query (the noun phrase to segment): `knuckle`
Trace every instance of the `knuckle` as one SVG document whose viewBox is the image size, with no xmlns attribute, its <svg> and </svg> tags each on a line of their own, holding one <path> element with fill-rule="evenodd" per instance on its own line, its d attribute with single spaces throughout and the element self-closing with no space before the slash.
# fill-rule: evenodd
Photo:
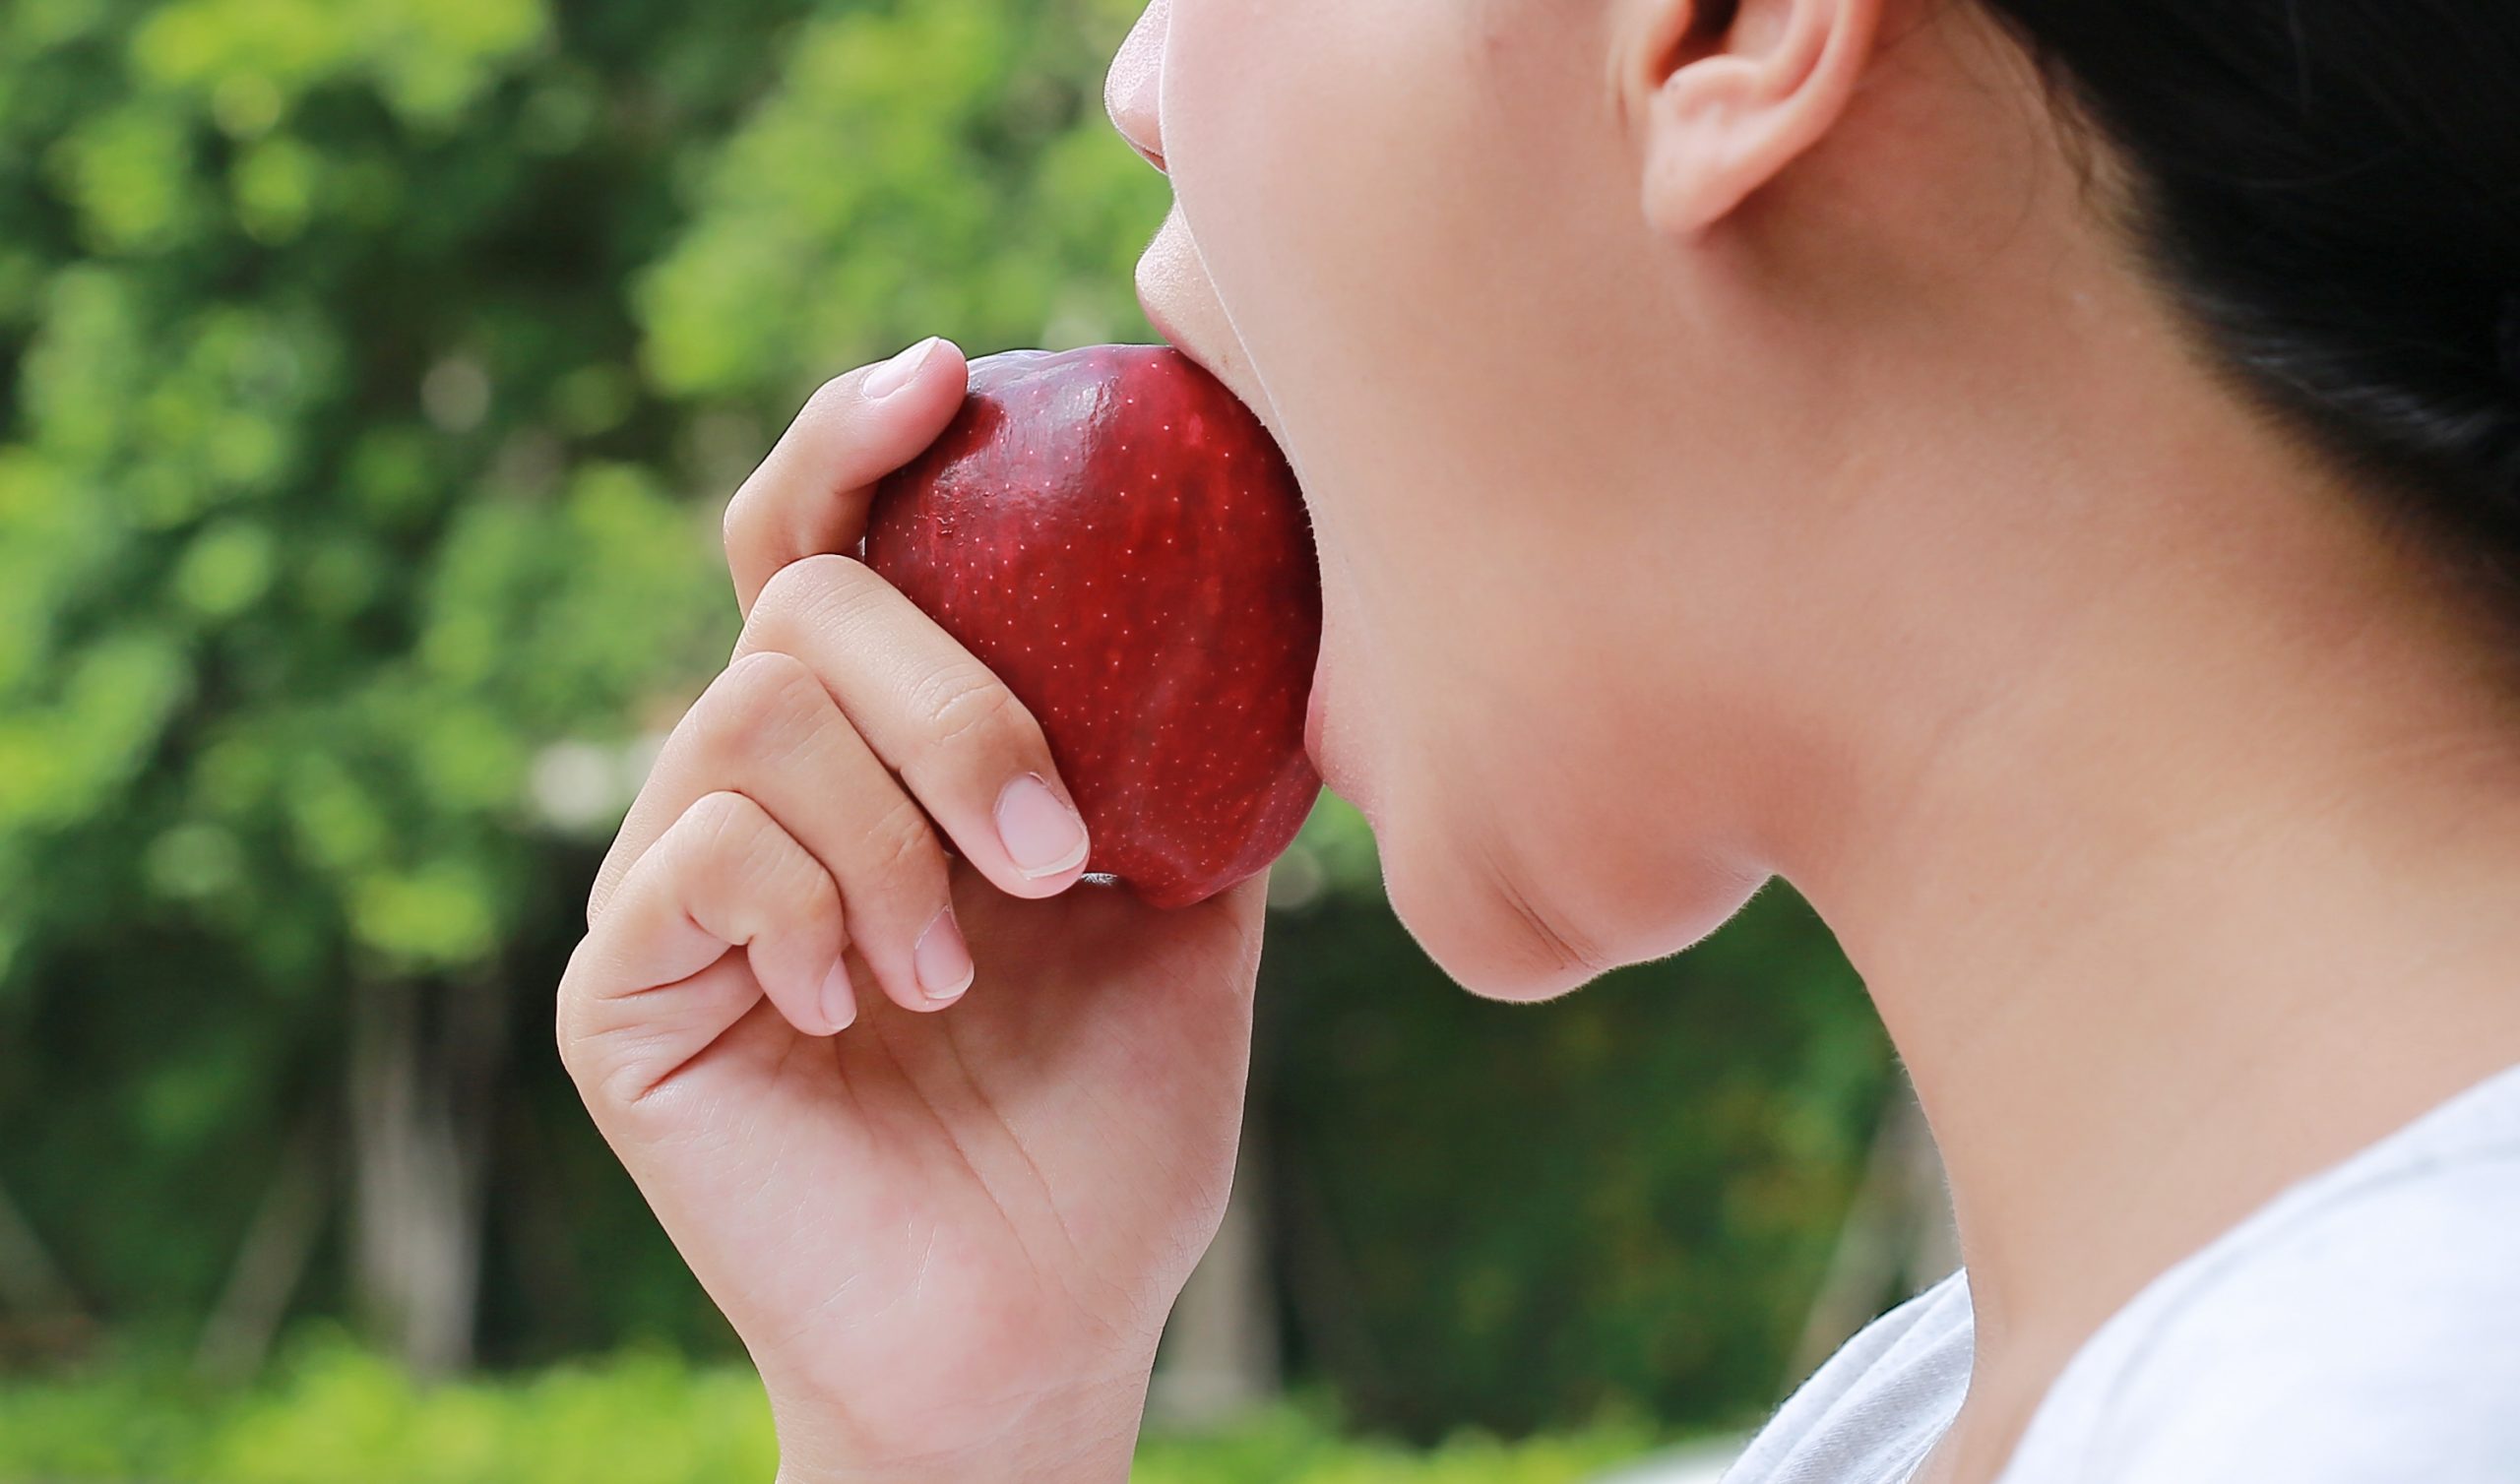
<svg viewBox="0 0 2520 1484">
<path fill-rule="evenodd" d="M 791 750 L 821 722 L 830 703 L 818 677 L 800 660 L 781 650 L 758 650 L 736 659 L 720 679 L 701 731 L 701 743 L 715 761 L 723 762 L 757 749 Z"/>
<path fill-rule="evenodd" d="M 730 909 L 742 920 L 781 919 L 793 912 L 807 920 L 838 905 L 838 890 L 820 863 L 795 842 L 769 813 L 748 796 L 730 791 L 711 794 L 694 804 L 684 820 L 699 838 L 698 867 L 715 877 Z"/>
<path fill-rule="evenodd" d="M 940 753 L 977 743 L 985 750 L 1022 751 L 1040 734 L 1031 714 L 1004 685 L 983 671 L 956 666 L 938 671 L 923 682 L 918 703 L 923 712 L 931 718 L 933 745 Z"/>
<path fill-rule="evenodd" d="M 823 627 L 847 615 L 852 603 L 860 600 L 872 574 L 853 558 L 830 552 L 805 556 L 784 566 L 767 581 L 745 625 L 744 646 L 777 648 L 779 638 Z"/>
<path fill-rule="evenodd" d="M 776 629 L 807 606 L 808 587 L 813 575 L 813 562 L 808 559 L 788 563 L 771 574 L 762 587 L 745 626 L 747 641 L 763 631 Z"/>
<path fill-rule="evenodd" d="M 838 885 L 822 865 L 800 849 L 791 853 L 780 868 L 780 887 L 784 894 L 782 898 L 796 915 L 798 921 L 809 923 L 836 922 L 841 919 L 843 900 Z"/>
<path fill-rule="evenodd" d="M 868 822 L 862 834 L 861 856 L 868 876 L 887 886 L 906 888 L 921 884 L 928 873 L 941 874 L 941 851 L 924 814 L 913 799 L 904 793 Z"/>
<path fill-rule="evenodd" d="M 621 1015 L 619 1002 L 608 1002 L 585 981 L 592 971 L 585 960 L 596 952 L 593 939 L 582 940 L 571 956 L 557 995 L 551 1029 L 560 1066 L 594 1110 L 598 1112 L 626 1101 L 621 1083 L 633 1076 L 641 1022 Z"/>
<path fill-rule="evenodd" d="M 693 841 L 694 852 L 718 862 L 738 861 L 757 853 L 769 818 L 752 799 L 732 791 L 717 791 L 704 796 L 691 805 L 674 828 Z"/>
<path fill-rule="evenodd" d="M 744 545 L 746 533 L 753 524 L 751 510 L 753 499 L 748 485 L 738 489 L 728 501 L 721 521 L 720 530 L 722 545 L 731 555 Z"/>
<path fill-rule="evenodd" d="M 591 1091 L 599 1085 L 606 1070 L 606 1037 L 596 1025 L 590 1014 L 563 1002 L 555 1019 L 554 1031 L 557 1056 L 564 1072 L 576 1086 Z"/>
<path fill-rule="evenodd" d="M 563 974 L 554 1003 L 553 1027 L 557 1049 L 564 1069 L 575 1079 L 579 1079 L 581 1050 L 587 1038 L 583 1028 L 586 1017 L 579 959 L 586 950 L 583 939 Z"/>
<path fill-rule="evenodd" d="M 796 419 L 799 425 L 814 433 L 836 433 L 848 424 L 850 410 L 855 402 L 853 392 L 858 373 L 850 372 L 827 379 L 809 395 Z"/>
</svg>

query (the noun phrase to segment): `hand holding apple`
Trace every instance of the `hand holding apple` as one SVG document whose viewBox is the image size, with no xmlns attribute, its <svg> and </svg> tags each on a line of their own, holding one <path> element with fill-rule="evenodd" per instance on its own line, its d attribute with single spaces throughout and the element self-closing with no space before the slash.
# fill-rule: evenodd
<svg viewBox="0 0 2520 1484">
<path fill-rule="evenodd" d="M 916 457 L 966 406 L 962 356 L 940 342 L 827 385 L 732 502 L 726 543 L 746 631 L 735 661 L 675 730 L 605 864 L 558 999 L 561 1055 L 597 1123 L 759 1367 L 777 1421 L 784 1484 L 846 1480 L 1124 1479 L 1163 1321 L 1223 1213 L 1238 1135 L 1264 902 L 1255 879 L 1181 910 L 1160 910 L 1126 890 L 1078 883 L 1083 860 L 1043 855 L 1062 798 L 1085 796 L 1019 701 L 962 645 L 848 552 L 858 546 L 876 481 Z"/>
</svg>

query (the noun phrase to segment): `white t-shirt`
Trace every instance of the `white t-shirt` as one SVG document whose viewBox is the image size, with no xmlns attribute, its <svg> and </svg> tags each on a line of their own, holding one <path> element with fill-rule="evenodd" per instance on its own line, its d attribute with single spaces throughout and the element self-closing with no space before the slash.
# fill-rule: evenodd
<svg viewBox="0 0 2520 1484">
<path fill-rule="evenodd" d="M 2043 1398 L 1999 1484 L 2520 1484 L 2520 1065 L 2481 1082 L 2343 1161 L 2299 1182 L 2149 1283 L 2083 1344 Z M 1782 1405 L 1728 1473 L 1723 1484 L 1908 1484 L 1959 1409 L 1972 1368 L 1973 1316 L 1965 1267 L 1858 1332 Z"/>
</svg>

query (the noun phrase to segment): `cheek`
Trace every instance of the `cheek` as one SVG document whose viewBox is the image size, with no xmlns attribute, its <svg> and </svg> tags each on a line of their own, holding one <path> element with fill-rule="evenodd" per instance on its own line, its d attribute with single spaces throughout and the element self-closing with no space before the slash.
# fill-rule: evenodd
<svg viewBox="0 0 2520 1484">
<path fill-rule="evenodd" d="M 1459 297 L 1460 278 L 1438 245 L 1461 236 L 1476 214 L 1461 188 L 1470 143 L 1458 126 L 1460 77 L 1460 0 L 1186 0 L 1176 8 L 1166 64 L 1165 118 L 1175 190 L 1220 296 L 1272 394 L 1311 410 L 1325 366 L 1352 360 L 1358 345 L 1387 346 L 1431 305 Z M 1406 303 L 1388 295 L 1397 280 L 1413 285 Z"/>
<path fill-rule="evenodd" d="M 1205 276 L 1310 493 L 1328 564 L 1347 563 L 1357 617 L 1406 628 L 1440 620 L 1412 582 L 1484 492 L 1511 487 L 1503 467 L 1543 462 L 1523 429 L 1534 409 L 1510 371 L 1545 343 L 1550 258 L 1507 229 L 1536 212 L 1566 227 L 1566 204 L 1544 199 L 1556 150 L 1531 126 L 1553 111 L 1531 57 L 1495 26 L 1541 0 L 1175 0 L 1165 61 L 1163 114 L 1174 188 Z M 1470 551 L 1441 554 L 1459 576 Z"/>
<path fill-rule="evenodd" d="M 1175 0 L 1164 72 L 1166 144 L 1180 208 L 1219 304 L 1308 485 L 1326 541 L 1353 561 L 1361 603 L 1417 624 L 1442 623 L 1445 599 L 1424 570 L 1441 564 L 1455 601 L 1492 567 L 1526 558 L 1549 489 L 1599 487 L 1602 473 L 1583 462 L 1627 440 L 1601 436 L 1604 419 L 1625 420 L 1622 349 L 1604 338 L 1637 317 L 1612 243 L 1621 218 L 1634 221 L 1633 191 L 1618 181 L 1617 133 L 1606 126 L 1596 40 L 1583 34 L 1585 17 L 1609 7 L 1571 7 L 1549 0 Z"/>
</svg>

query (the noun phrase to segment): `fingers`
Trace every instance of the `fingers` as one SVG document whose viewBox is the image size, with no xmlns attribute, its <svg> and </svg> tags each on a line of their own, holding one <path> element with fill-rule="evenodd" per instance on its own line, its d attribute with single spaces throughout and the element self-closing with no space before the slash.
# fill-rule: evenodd
<svg viewBox="0 0 2520 1484">
<path fill-rule="evenodd" d="M 872 486 L 926 449 L 946 427 L 962 403 L 969 370 L 958 346 L 933 338 L 883 363 L 858 369 L 827 383 L 816 392 L 771 453 L 730 501 L 724 520 L 725 546 L 740 606 L 747 615 L 772 575 L 804 555 L 854 550 L 862 534 Z"/>
<path fill-rule="evenodd" d="M 713 684 L 670 736 L 598 877 L 590 904 L 590 922 L 602 920 L 629 874 L 686 813 L 715 794 L 737 794 L 762 810 L 814 859 L 835 883 L 850 941 L 889 997 L 910 1010 L 933 1010 L 955 1001 L 971 984 L 974 967 L 951 910 L 947 859 L 927 818 L 843 713 L 821 679 L 797 658 L 776 650 L 742 655 Z"/>
<path fill-rule="evenodd" d="M 832 965 L 845 948 L 890 998 L 912 1010 L 934 1010 L 957 999 L 973 980 L 972 958 L 949 904 L 947 842 L 1001 890 L 1026 898 L 1058 895 L 1081 877 L 1090 842 L 1035 720 L 974 656 L 860 564 L 837 553 L 857 547 L 874 484 L 929 446 L 961 406 L 969 370 L 956 346 L 934 340 L 825 385 L 727 508 L 727 553 L 747 624 L 735 660 L 674 732 L 599 873 L 589 902 L 590 944 L 601 939 L 693 815 L 738 798 L 816 867 L 831 892 Z M 845 971 L 825 966 L 843 994 L 855 990 Z M 778 1002 L 783 991 L 765 974 L 762 986 Z"/>
<path fill-rule="evenodd" d="M 1056 896 L 1080 879 L 1089 850 L 1088 831 L 1063 785 L 1040 728 L 1028 710 L 974 656 L 893 587 L 852 558 L 827 555 L 802 559 L 779 571 L 763 589 L 736 649 L 738 656 L 776 651 L 795 656 L 817 675 L 872 751 L 921 804 L 961 854 L 1002 891 L 1027 899 Z"/>
<path fill-rule="evenodd" d="M 761 806 L 738 793 L 709 793 L 680 814 L 630 870 L 605 913 L 574 954 L 560 989 L 557 1029 L 561 1055 L 583 1089 L 620 1103 L 635 1102 L 711 1045 L 765 995 L 796 1030 L 815 1037 L 835 1033 L 856 1018 L 854 994 L 841 960 L 846 944 L 839 892 L 826 869 Z M 731 948 L 744 950 L 751 974 L 729 973 Z"/>
</svg>

